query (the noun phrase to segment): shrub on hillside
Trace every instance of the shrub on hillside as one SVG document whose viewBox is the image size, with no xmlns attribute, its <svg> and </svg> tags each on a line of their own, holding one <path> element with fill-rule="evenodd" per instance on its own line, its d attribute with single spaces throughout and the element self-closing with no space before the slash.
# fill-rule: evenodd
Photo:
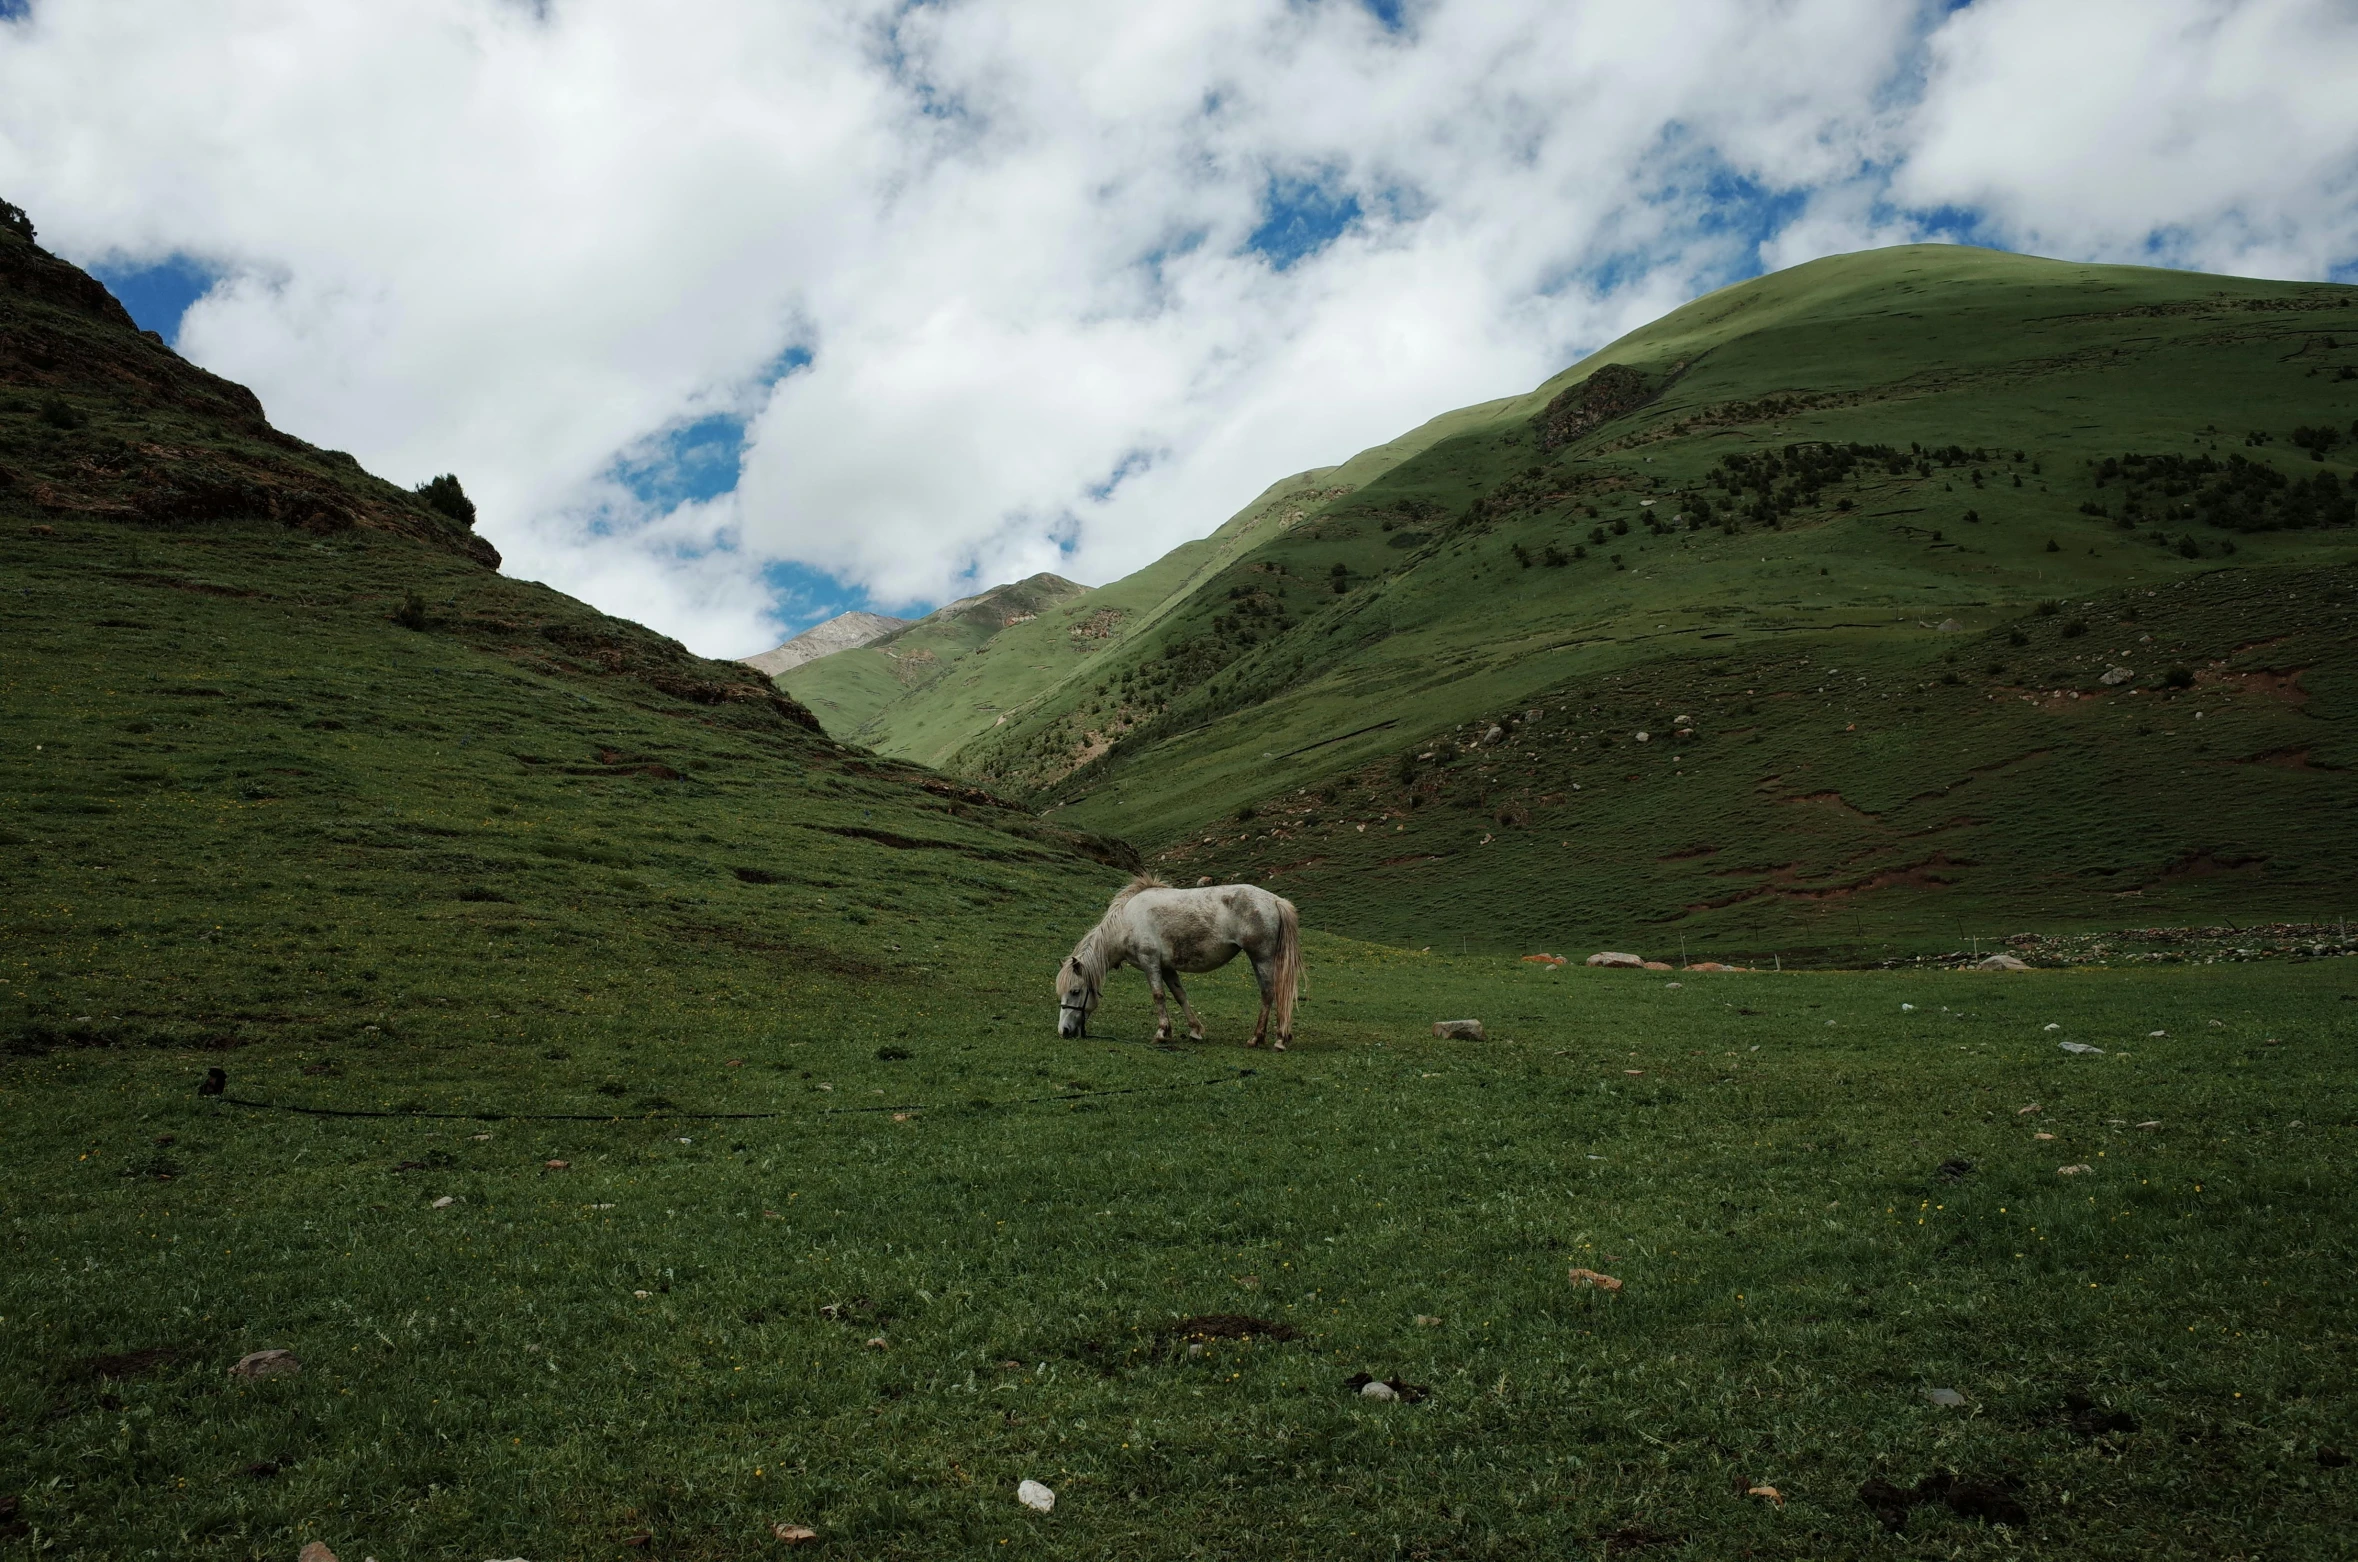
<svg viewBox="0 0 2358 1562">
<path fill-rule="evenodd" d="M 467 496 L 455 475 L 446 473 L 420 485 L 414 490 L 429 508 L 464 527 L 472 529 L 476 519 L 476 507 Z"/>
</svg>

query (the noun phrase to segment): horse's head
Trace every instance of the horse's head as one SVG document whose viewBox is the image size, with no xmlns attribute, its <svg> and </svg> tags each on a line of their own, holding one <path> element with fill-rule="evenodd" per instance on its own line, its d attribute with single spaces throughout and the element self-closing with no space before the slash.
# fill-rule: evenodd
<svg viewBox="0 0 2358 1562">
<path fill-rule="evenodd" d="M 1098 981 L 1087 971 L 1076 954 L 1060 966 L 1056 984 L 1059 1012 L 1058 1033 L 1061 1038 L 1072 1039 L 1085 1036 L 1089 1013 L 1097 1006 L 1099 996 Z"/>
</svg>

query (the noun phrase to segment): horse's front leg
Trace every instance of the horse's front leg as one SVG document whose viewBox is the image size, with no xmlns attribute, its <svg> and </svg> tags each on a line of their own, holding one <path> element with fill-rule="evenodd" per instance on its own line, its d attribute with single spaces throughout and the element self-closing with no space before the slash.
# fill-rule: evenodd
<svg viewBox="0 0 2358 1562">
<path fill-rule="evenodd" d="M 1199 1042 L 1205 1039 L 1205 1031 L 1201 1020 L 1187 996 L 1177 970 L 1173 968 L 1168 975 L 1169 986 L 1176 997 L 1187 1022 L 1190 1039 Z"/>
<path fill-rule="evenodd" d="M 1165 971 L 1159 963 L 1148 963 L 1144 965 L 1157 1018 L 1155 1041 L 1163 1044 L 1171 1039 L 1172 1021 L 1166 1005 L 1166 984 Z"/>
</svg>

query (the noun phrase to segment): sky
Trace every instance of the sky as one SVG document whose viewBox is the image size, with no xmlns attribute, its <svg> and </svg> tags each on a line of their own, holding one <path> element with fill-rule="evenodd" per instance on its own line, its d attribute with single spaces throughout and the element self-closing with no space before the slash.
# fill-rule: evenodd
<svg viewBox="0 0 2358 1562">
<path fill-rule="evenodd" d="M 719 656 L 750 655 L 844 608 L 906 613 L 1040 569 L 1099 584 L 1211 530 L 1279 478 L 1342 460 L 1451 408 L 1519 392 L 1700 292 L 1826 254 L 1927 239 L 2271 277 L 2358 281 L 2358 11 L 2348 0 L 1622 0 L 1203 0 L 1151 7 L 1016 0 L 255 0 L 0 0 L 0 195 L 29 210 L 47 246 L 94 271 L 187 357 L 256 390 L 277 425 L 405 484 L 458 473 L 507 566 Z"/>
</svg>

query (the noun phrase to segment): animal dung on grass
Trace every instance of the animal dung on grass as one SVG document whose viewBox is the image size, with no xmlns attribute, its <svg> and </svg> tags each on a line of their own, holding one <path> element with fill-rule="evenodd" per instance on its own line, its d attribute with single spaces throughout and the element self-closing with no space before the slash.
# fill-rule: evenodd
<svg viewBox="0 0 2358 1562">
<path fill-rule="evenodd" d="M 770 1527 L 775 1538 L 785 1545 L 793 1546 L 815 1541 L 818 1537 L 817 1531 L 809 1526 L 782 1522 L 777 1522 Z"/>
<path fill-rule="evenodd" d="M 299 1374 L 302 1369 L 299 1359 L 293 1351 L 285 1349 L 268 1349 L 246 1354 L 229 1369 L 230 1374 L 250 1381 L 277 1376 Z"/>
<path fill-rule="evenodd" d="M 1016 1494 L 1019 1502 L 1034 1511 L 1045 1514 L 1053 1509 L 1056 1499 L 1055 1493 L 1047 1486 L 1034 1480 L 1026 1479 L 1019 1483 Z"/>
<path fill-rule="evenodd" d="M 1487 1039 L 1483 1024 L 1477 1019 L 1434 1021 L 1432 1032 L 1438 1039 L 1481 1041 Z"/>
<path fill-rule="evenodd" d="M 1590 955 L 1585 962 L 1586 966 L 1600 968 L 1633 969 L 1643 969 L 1646 964 L 1642 956 L 1623 952 L 1603 951 Z"/>
<path fill-rule="evenodd" d="M 1962 1407 L 1967 1403 L 1966 1397 L 1954 1388 L 1944 1387 L 1936 1387 L 1925 1390 L 1925 1397 L 1929 1403 L 1939 1407 L 1949 1408 Z"/>
<path fill-rule="evenodd" d="M 1588 1268 L 1575 1267 L 1570 1269 L 1568 1278 L 1575 1289 L 1585 1289 L 1608 1293 L 1617 1293 L 1623 1289 L 1623 1280 Z"/>
<path fill-rule="evenodd" d="M 1871 1477 L 1857 1490 L 1860 1500 L 1874 1512 L 1887 1532 L 1897 1534 L 1905 1529 L 1912 1506 L 1942 1503 L 1958 1516 L 2020 1528 L 2029 1524 L 2028 1513 L 2012 1491 L 2019 1484 L 2010 1478 L 1997 1481 L 1960 1477 L 1945 1469 L 1935 1469 L 1911 1488 L 1901 1488 L 1879 1475 Z"/>
</svg>

